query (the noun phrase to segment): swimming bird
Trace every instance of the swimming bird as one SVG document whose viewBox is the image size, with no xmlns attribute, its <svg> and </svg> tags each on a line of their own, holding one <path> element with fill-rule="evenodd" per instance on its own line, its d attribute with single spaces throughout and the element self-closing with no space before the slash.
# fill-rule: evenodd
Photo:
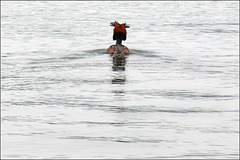
<svg viewBox="0 0 240 160">
<path fill-rule="evenodd" d="M 112 24 L 109 26 L 114 26 L 113 35 L 113 40 L 116 40 L 116 44 L 115 45 L 111 45 L 107 50 L 106 53 L 113 54 L 121 54 L 125 55 L 126 54 L 130 54 L 130 51 L 126 46 L 122 45 L 122 40 L 124 40 L 125 41 L 127 37 L 127 33 L 126 28 L 130 28 L 129 25 L 128 25 L 125 23 L 120 24 L 120 23 L 116 21 L 114 22 L 109 23 Z"/>
</svg>

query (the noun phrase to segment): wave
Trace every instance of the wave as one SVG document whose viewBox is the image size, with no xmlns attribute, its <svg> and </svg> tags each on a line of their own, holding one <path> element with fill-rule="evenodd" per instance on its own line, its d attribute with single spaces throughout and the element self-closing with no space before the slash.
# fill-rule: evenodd
<svg viewBox="0 0 240 160">
<path fill-rule="evenodd" d="M 67 136 L 65 137 L 61 137 L 58 139 L 77 139 L 82 140 L 99 141 L 109 141 L 125 143 L 137 143 L 141 142 L 148 143 L 153 143 L 170 142 L 174 142 L 174 140 L 166 140 L 152 139 L 148 138 L 150 139 L 143 138 L 131 137 L 97 137 L 81 136 Z"/>
<path fill-rule="evenodd" d="M 234 25 L 239 25 L 239 23 L 233 23 L 235 22 L 231 23 L 177 23 L 163 24 L 166 26 L 170 26 L 168 25 L 173 26 L 179 26 L 192 27 L 207 26 L 219 26 L 222 25 L 220 26 L 225 25 L 230 26 L 231 25 L 236 26 Z"/>
</svg>

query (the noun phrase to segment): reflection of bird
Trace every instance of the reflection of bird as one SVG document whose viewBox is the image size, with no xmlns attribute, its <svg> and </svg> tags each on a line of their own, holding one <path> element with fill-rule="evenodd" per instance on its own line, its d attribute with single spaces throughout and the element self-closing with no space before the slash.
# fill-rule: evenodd
<svg viewBox="0 0 240 160">
<path fill-rule="evenodd" d="M 116 40 L 116 45 L 112 45 L 108 48 L 107 53 L 114 54 L 130 54 L 130 52 L 128 48 L 126 46 L 122 45 L 122 40 L 126 40 L 126 37 L 127 33 L 126 28 L 130 28 L 129 27 L 126 23 L 123 23 L 121 24 L 116 21 L 111 23 L 111 27 L 112 26 L 116 27 L 114 29 L 113 40 Z"/>
<path fill-rule="evenodd" d="M 113 67 L 112 67 L 114 71 L 119 70 L 125 70 L 126 58 L 123 54 L 115 54 L 113 57 Z"/>
</svg>

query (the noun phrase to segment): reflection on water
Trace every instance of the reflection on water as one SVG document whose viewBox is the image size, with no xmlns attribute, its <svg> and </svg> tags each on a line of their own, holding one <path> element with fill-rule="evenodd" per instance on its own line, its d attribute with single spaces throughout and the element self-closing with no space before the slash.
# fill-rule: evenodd
<svg viewBox="0 0 240 160">
<path fill-rule="evenodd" d="M 121 70 L 125 70 L 126 58 L 126 56 L 121 54 L 115 54 L 117 55 L 113 55 L 112 59 L 113 65 L 113 71 Z"/>
<path fill-rule="evenodd" d="M 126 79 L 126 77 L 121 75 L 115 75 L 117 76 L 113 78 L 112 81 L 113 84 L 121 84 L 125 83 Z"/>
<path fill-rule="evenodd" d="M 114 73 L 114 78 L 112 79 L 112 83 L 115 84 L 121 84 L 125 83 L 126 79 L 125 70 L 126 60 L 127 62 L 126 58 L 127 58 L 125 55 L 121 54 L 116 54 L 112 55 L 112 62 L 113 64 L 112 69 Z"/>
</svg>

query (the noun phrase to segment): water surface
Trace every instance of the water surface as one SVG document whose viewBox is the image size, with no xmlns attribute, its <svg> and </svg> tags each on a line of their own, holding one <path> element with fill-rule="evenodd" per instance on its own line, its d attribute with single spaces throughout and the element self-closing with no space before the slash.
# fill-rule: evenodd
<svg viewBox="0 0 240 160">
<path fill-rule="evenodd" d="M 2 30 L 1 39 L 1 64 L 2 158 L 179 158 L 183 159 L 194 158 L 214 158 L 235 159 L 239 158 L 239 30 L 239 2 L 218 2 L 214 1 L 194 2 L 101 2 L 62 2 L 50 1 L 44 2 L 38 1 L 20 2 L 2 1 L 1 6 L 1 26 Z M 126 58 L 125 70 L 112 70 L 113 63 L 110 55 L 105 54 L 106 49 L 113 44 L 111 22 L 116 20 L 129 23 L 127 40 L 123 42 L 133 53 Z"/>
</svg>

